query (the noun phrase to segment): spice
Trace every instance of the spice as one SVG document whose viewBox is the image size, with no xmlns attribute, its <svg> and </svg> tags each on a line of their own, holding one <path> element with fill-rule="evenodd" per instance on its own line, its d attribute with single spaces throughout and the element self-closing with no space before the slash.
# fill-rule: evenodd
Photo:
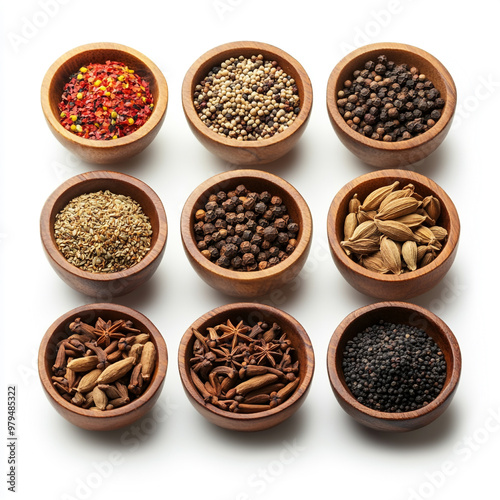
<svg viewBox="0 0 500 500">
<path fill-rule="evenodd" d="M 195 214 L 194 233 L 198 248 L 206 258 L 223 268 L 239 271 L 250 271 L 263 270 L 276 265 L 288 258 L 296 248 L 299 230 L 299 226 L 288 214 L 288 209 L 279 196 L 274 196 L 266 191 L 259 193 L 249 191 L 244 185 L 240 185 L 230 192 L 223 191 L 210 195 L 203 209 L 197 210 Z"/>
<path fill-rule="evenodd" d="M 59 107 L 61 124 L 67 129 L 84 138 L 98 140 L 116 139 L 130 134 L 142 126 L 150 116 L 154 105 L 148 82 L 123 63 L 108 60 L 105 64 L 97 63 L 91 63 L 80 68 L 79 72 L 73 74 L 64 87 Z"/>
<path fill-rule="evenodd" d="M 243 56 L 231 57 L 212 69 L 204 79 L 195 87 L 194 98 L 194 106 L 200 118 L 211 130 L 225 137 L 246 141 L 267 139 L 284 130 L 291 125 L 300 111 L 300 101 L 298 89 L 294 79 L 283 70 L 277 61 L 265 60 L 261 54 L 247 58 Z"/>
<path fill-rule="evenodd" d="M 271 325 L 265 322 L 259 322 L 252 327 L 241 321 L 235 325 L 228 319 L 225 324 L 220 324 L 214 327 L 208 327 L 205 336 L 193 328 L 194 341 L 190 361 L 190 372 L 192 381 L 206 404 L 214 405 L 220 409 L 238 413 L 251 413 L 269 410 L 282 404 L 293 394 L 299 383 L 299 363 L 294 349 L 286 334 L 276 322 Z"/>
<path fill-rule="evenodd" d="M 354 71 L 352 80 L 345 81 L 343 89 L 338 92 L 337 99 L 338 110 L 348 125 L 354 130 L 372 139 L 389 142 L 406 140 L 419 135 L 432 128 L 441 116 L 441 111 L 446 103 L 431 81 L 415 67 L 410 67 L 406 64 L 397 64 L 380 54 L 375 61 L 370 60 L 365 63 L 364 69 Z"/>
<path fill-rule="evenodd" d="M 446 229 L 435 224 L 441 213 L 441 205 L 438 199 L 431 195 L 424 198 L 416 192 L 413 184 L 409 184 L 399 190 L 399 180 L 389 185 L 380 187 L 368 194 L 361 204 L 358 197 L 355 193 L 349 202 L 349 211 L 344 222 L 344 240 L 340 243 L 346 254 L 368 270 L 384 274 L 391 273 L 396 275 L 417 270 L 432 262 L 436 257 L 446 241 L 448 234 Z M 432 218 L 425 208 L 432 212 Z"/>
<path fill-rule="evenodd" d="M 57 354 L 52 369 L 52 377 L 53 385 L 65 400 L 82 408 L 98 411 L 111 410 L 125 405 L 137 398 L 146 390 L 156 365 L 156 348 L 149 339 L 149 335 L 135 328 L 132 321 L 123 319 L 112 321 L 105 321 L 99 317 L 94 326 L 83 322 L 79 317 L 68 326 L 72 334 L 57 344 Z"/>
<path fill-rule="evenodd" d="M 426 332 L 415 327 L 402 324 L 393 324 L 382 321 L 369 327 L 347 342 L 343 355 L 343 371 L 346 384 L 357 401 L 370 408 L 384 412 L 397 413 L 417 410 L 427 405 L 438 396 L 443 387 L 446 377 L 446 362 L 443 354 L 436 343 Z"/>
<path fill-rule="evenodd" d="M 128 196 L 112 193 L 107 190 L 80 195 L 73 199 L 56 215 L 54 225 L 54 235 L 57 246 L 69 263 L 86 271 L 97 273 L 107 273 L 120 271 L 131 267 L 141 261 L 150 249 L 151 245 L 152 228 L 149 219 L 144 213 L 140 205 Z"/>
</svg>

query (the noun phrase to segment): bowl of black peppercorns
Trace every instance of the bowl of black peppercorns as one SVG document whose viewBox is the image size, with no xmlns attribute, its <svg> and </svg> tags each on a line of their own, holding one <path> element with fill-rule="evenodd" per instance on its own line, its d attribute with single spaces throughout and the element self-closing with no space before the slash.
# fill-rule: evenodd
<svg viewBox="0 0 500 500">
<path fill-rule="evenodd" d="M 431 154 L 442 142 L 449 131 L 456 106 L 456 87 L 450 74 L 440 61 L 425 51 L 409 45 L 396 43 L 375 43 L 356 49 L 341 60 L 332 71 L 327 85 L 327 108 L 332 125 L 342 143 L 354 154 L 367 164 L 381 168 L 396 168 L 416 163 Z"/>
<path fill-rule="evenodd" d="M 253 170 L 238 170 L 217 175 L 209 179 L 196 188 L 185 203 L 181 218 L 181 236 L 186 254 L 192 266 L 204 281 L 214 288 L 230 295 L 240 297 L 255 297 L 264 295 L 289 283 L 297 276 L 305 263 L 310 249 L 312 230 L 312 218 L 308 205 L 296 189 L 278 176 L 265 172 Z"/>
<path fill-rule="evenodd" d="M 376 430 L 400 432 L 414 430 L 429 424 L 441 415 L 449 406 L 456 391 L 461 371 L 461 355 L 458 343 L 450 328 L 438 317 L 426 309 L 413 304 L 401 302 L 382 302 L 357 309 L 343 320 L 332 335 L 328 349 L 327 364 L 330 382 L 335 395 L 342 408 L 359 423 Z"/>
</svg>

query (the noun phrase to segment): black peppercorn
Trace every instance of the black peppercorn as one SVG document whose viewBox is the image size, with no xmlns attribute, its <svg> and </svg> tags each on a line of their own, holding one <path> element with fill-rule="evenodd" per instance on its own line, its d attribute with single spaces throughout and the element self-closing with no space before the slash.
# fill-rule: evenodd
<svg viewBox="0 0 500 500">
<path fill-rule="evenodd" d="M 231 243 L 230 244 L 224 245 L 221 250 L 221 254 L 222 253 L 227 257 L 231 259 L 232 258 L 236 256 L 238 251 L 238 247 Z"/>
<path fill-rule="evenodd" d="M 235 269 L 239 269 L 242 265 L 242 258 L 239 256 L 235 256 L 231 261 L 231 266 Z"/>
<path fill-rule="evenodd" d="M 254 264 L 255 264 L 255 256 L 251 253 L 245 253 L 242 258 L 242 262 L 243 266 L 250 266 Z"/>
<path fill-rule="evenodd" d="M 275 227 L 269 226 L 268 227 L 264 229 L 263 236 L 264 240 L 269 241 L 274 241 L 278 235 L 278 231 Z"/>
<path fill-rule="evenodd" d="M 215 246 L 211 246 L 207 249 L 210 254 L 210 257 L 215 260 L 216 259 L 219 257 L 219 252 Z"/>
<path fill-rule="evenodd" d="M 280 251 L 278 247 L 274 246 L 269 249 L 269 255 L 272 257 L 274 257 L 278 256 L 279 252 Z"/>
<path fill-rule="evenodd" d="M 267 209 L 267 205 L 263 202 L 262 201 L 255 204 L 254 211 L 258 214 L 263 214 L 265 213 Z"/>
<path fill-rule="evenodd" d="M 211 234 L 215 231 L 215 227 L 213 224 L 209 223 L 205 223 L 202 227 L 203 227 L 203 232 L 205 235 L 210 234 Z"/>
<path fill-rule="evenodd" d="M 365 62 L 365 69 L 353 71 L 354 81 L 348 80 L 344 81 L 344 88 L 338 92 L 337 106 L 340 113 L 350 128 L 366 136 L 376 140 L 393 141 L 405 140 L 424 132 L 436 122 L 437 114 L 431 115 L 434 110 L 441 109 L 444 105 L 444 100 L 439 97 L 439 92 L 430 81 L 415 68 L 408 69 L 408 64 L 397 64 L 388 60 L 385 55 L 380 55 L 377 59 L 377 63 L 371 61 Z M 410 130 L 400 127 L 400 122 L 407 122 L 415 118 L 423 118 L 420 125 L 415 124 Z"/>
<path fill-rule="evenodd" d="M 220 266 L 225 268 L 229 268 L 231 263 L 230 259 L 227 256 L 223 255 L 217 259 L 216 264 Z"/>
<path fill-rule="evenodd" d="M 266 191 L 265 191 L 261 193 L 259 197 L 260 201 L 264 203 L 269 203 L 271 199 L 272 198 L 270 193 Z"/>
</svg>

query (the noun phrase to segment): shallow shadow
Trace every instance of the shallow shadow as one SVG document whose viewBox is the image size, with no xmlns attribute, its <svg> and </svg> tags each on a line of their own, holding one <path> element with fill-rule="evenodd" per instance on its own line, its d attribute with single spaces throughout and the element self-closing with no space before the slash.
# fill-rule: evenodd
<svg viewBox="0 0 500 500">
<path fill-rule="evenodd" d="M 136 309 L 140 311 L 142 307 L 149 307 L 154 306 L 155 302 L 159 300 L 164 292 L 168 280 L 162 279 L 159 274 L 155 274 L 145 283 L 126 295 L 115 297 L 111 300 L 111 302 Z"/>
<path fill-rule="evenodd" d="M 165 140 L 158 136 L 147 148 L 138 154 L 124 161 L 108 165 L 97 165 L 89 164 L 89 169 L 98 170 L 104 169 L 120 173 L 124 173 L 135 177 L 142 178 L 149 170 L 151 171 L 156 170 L 158 165 L 167 161 L 164 154 L 161 153 L 165 150 L 156 142 Z"/>
<path fill-rule="evenodd" d="M 349 419 L 349 425 L 352 431 L 361 435 L 361 438 L 368 441 L 377 446 L 399 450 L 407 450 L 410 448 L 414 450 L 423 449 L 433 446 L 437 446 L 453 438 L 460 426 L 460 409 L 456 405 L 452 403 L 445 413 L 433 422 L 426 426 L 413 431 L 399 433 L 395 433 L 373 430 L 358 423 L 347 415 L 344 417 Z"/>
<path fill-rule="evenodd" d="M 247 448 L 254 448 L 261 449 L 272 448 L 278 445 L 282 445 L 284 441 L 291 441 L 299 435 L 307 426 L 307 412 L 300 409 L 295 414 L 285 421 L 276 426 L 266 430 L 254 432 L 246 432 L 227 430 L 214 425 L 203 419 L 203 424 L 206 428 L 205 432 L 212 435 L 217 442 L 224 440 L 228 443 Z"/>
<path fill-rule="evenodd" d="M 444 168 L 450 151 L 449 147 L 445 141 L 432 153 L 427 157 L 415 163 L 406 166 L 398 167 L 393 167 L 404 170 L 417 172 L 430 178 L 432 178 L 437 174 L 439 170 Z M 351 162 L 350 168 L 352 168 L 352 164 L 365 173 L 369 173 L 385 169 L 391 167 L 378 167 L 372 166 L 364 162 L 353 154 L 350 154 Z"/>
<path fill-rule="evenodd" d="M 435 151 L 421 161 L 403 168 L 406 170 L 414 171 L 430 178 L 432 178 L 441 170 L 445 167 L 447 159 L 450 156 L 449 151 L 450 151 L 447 143 L 443 142 Z"/>
<path fill-rule="evenodd" d="M 154 447 L 158 445 L 158 439 L 166 440 L 165 433 L 175 432 L 174 428 L 168 422 L 156 421 L 153 414 L 154 410 L 132 424 L 116 430 L 104 431 L 92 431 L 83 429 L 72 425 L 72 430 L 76 433 L 77 437 L 98 450 L 103 449 L 109 451 L 127 451 L 131 452 L 149 446 Z"/>
<path fill-rule="evenodd" d="M 290 174 L 295 169 L 297 169 L 304 164 L 304 152 L 300 142 L 292 148 L 293 149 L 277 160 L 261 165 L 241 165 L 233 164 L 222 159 L 216 157 L 212 155 L 218 165 L 220 171 L 225 171 L 243 169 L 253 169 L 268 172 L 282 177 L 286 174 Z"/>
<path fill-rule="evenodd" d="M 237 302 L 252 302 L 267 305 L 281 309 L 289 307 L 301 300 L 304 300 L 304 296 L 307 295 L 299 274 L 297 278 L 291 282 L 273 290 L 262 296 L 256 297 L 248 296 L 236 297 L 211 288 L 207 285 L 210 295 L 218 305 L 227 304 Z"/>
<path fill-rule="evenodd" d="M 410 299 L 410 301 L 425 308 L 429 309 L 436 314 L 441 314 L 444 309 L 465 296 L 465 292 L 464 288 L 467 287 L 465 276 L 461 274 L 459 268 L 452 267 L 443 280 L 430 291 L 417 297 Z"/>
</svg>

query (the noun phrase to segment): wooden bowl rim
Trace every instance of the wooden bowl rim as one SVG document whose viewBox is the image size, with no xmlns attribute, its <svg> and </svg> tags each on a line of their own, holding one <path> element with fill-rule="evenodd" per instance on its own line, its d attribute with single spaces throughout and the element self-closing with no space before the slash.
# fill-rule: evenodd
<svg viewBox="0 0 500 500">
<path fill-rule="evenodd" d="M 109 42 L 99 42 L 82 45 L 74 48 L 61 55 L 48 69 L 42 82 L 41 91 L 41 101 L 42 109 L 46 119 L 54 130 L 68 141 L 73 142 L 84 148 L 93 148 L 99 150 L 112 149 L 121 146 L 127 146 L 142 139 L 155 129 L 161 122 L 166 112 L 168 101 L 168 86 L 164 75 L 155 63 L 142 53 L 130 47 L 121 44 Z M 85 53 L 89 53 L 89 59 L 92 52 L 97 50 L 104 50 L 124 52 L 142 61 L 150 72 L 158 87 L 158 100 L 154 104 L 153 112 L 146 122 L 134 132 L 114 140 L 98 140 L 83 138 L 65 129 L 61 124 L 58 117 L 52 112 L 49 89 L 54 78 L 62 66 L 72 59 Z"/>
<path fill-rule="evenodd" d="M 65 410 L 81 417 L 97 419 L 102 419 L 121 417 L 138 409 L 150 401 L 162 387 L 165 378 L 168 365 L 168 352 L 164 338 L 156 327 L 146 316 L 134 309 L 117 304 L 107 303 L 94 303 L 77 307 L 63 314 L 52 323 L 45 333 L 40 345 L 38 355 L 38 365 L 39 377 L 46 392 L 51 399 Z M 99 412 L 81 408 L 66 401 L 57 391 L 50 382 L 52 374 L 46 372 L 45 363 L 47 350 L 52 337 L 60 331 L 62 325 L 72 318 L 75 318 L 82 314 L 94 310 L 113 311 L 132 318 L 132 321 L 139 321 L 147 327 L 147 331 L 153 338 L 158 348 L 157 368 L 155 376 L 143 394 L 133 401 L 126 405 L 116 409 Z M 164 350 L 165 355 L 163 359 L 159 358 L 159 353 Z"/>
<path fill-rule="evenodd" d="M 306 201 L 294 187 L 279 176 L 264 171 L 249 169 L 238 169 L 234 171 L 217 174 L 203 182 L 193 191 L 186 201 L 181 214 L 181 237 L 184 247 L 192 258 L 206 271 L 226 279 L 246 283 L 279 275 L 294 265 L 307 250 L 312 236 L 312 216 Z M 205 258 L 197 247 L 191 233 L 192 225 L 192 215 L 194 208 L 203 194 L 209 191 L 220 183 L 247 177 L 263 180 L 269 184 L 275 184 L 288 193 L 296 203 L 303 221 L 299 234 L 300 241 L 295 249 L 287 259 L 268 269 L 247 272 L 225 269 Z"/>
<path fill-rule="evenodd" d="M 385 42 L 366 45 L 355 50 L 348 54 L 335 66 L 330 75 L 327 84 L 326 100 L 329 117 L 334 121 L 336 126 L 354 142 L 377 150 L 391 152 L 401 152 L 427 144 L 444 131 L 452 118 L 456 107 L 456 97 L 457 91 L 453 78 L 444 65 L 435 57 L 422 49 L 408 44 Z M 431 129 L 413 138 L 398 142 L 387 142 L 371 139 L 350 128 L 340 114 L 336 103 L 337 99 L 336 89 L 338 80 L 345 66 L 357 59 L 365 59 L 371 52 L 391 51 L 393 50 L 402 51 L 416 55 L 426 60 L 436 69 L 445 83 L 448 95 L 440 118 Z"/>
<path fill-rule="evenodd" d="M 327 368 L 331 386 L 344 403 L 361 413 L 369 417 L 389 422 L 408 421 L 419 418 L 431 413 L 439 407 L 453 394 L 460 379 L 461 367 L 461 354 L 457 339 L 446 323 L 436 315 L 425 308 L 411 303 L 396 301 L 385 301 L 362 307 L 352 312 L 342 320 L 334 332 L 329 342 L 327 354 Z M 340 372 L 342 371 L 341 367 L 337 366 L 335 353 L 339 344 L 349 325 L 354 321 L 366 314 L 383 309 L 405 309 L 419 314 L 442 331 L 451 351 L 452 366 L 447 365 L 447 373 L 451 373 L 450 379 L 443 387 L 439 395 L 426 406 L 417 410 L 407 412 L 395 413 L 383 412 L 372 409 L 358 402 L 341 380 Z"/>
<path fill-rule="evenodd" d="M 195 61 L 188 70 L 184 78 L 182 86 L 182 103 L 184 112 L 191 125 L 195 127 L 198 132 L 212 141 L 221 145 L 232 148 L 256 149 L 262 147 L 267 147 L 283 142 L 306 124 L 312 108 L 313 96 L 312 84 L 308 75 L 302 65 L 288 53 L 277 47 L 266 43 L 254 41 L 236 41 L 220 45 L 206 52 Z M 270 138 L 257 141 L 241 141 L 224 137 L 213 131 L 202 122 L 193 105 L 192 94 L 193 81 L 200 67 L 209 61 L 213 60 L 212 66 L 228 57 L 236 57 L 237 51 L 242 49 L 247 50 L 264 51 L 273 55 L 276 59 L 285 60 L 296 72 L 295 80 L 300 79 L 304 88 L 303 96 L 299 95 L 301 104 L 299 113 L 288 128 Z"/>
<path fill-rule="evenodd" d="M 81 279 L 104 283 L 120 279 L 129 278 L 140 273 L 160 257 L 166 244 L 168 229 L 167 217 L 161 200 L 154 190 L 142 181 L 129 175 L 117 172 L 105 170 L 100 170 L 79 174 L 63 182 L 49 197 L 43 206 L 40 218 L 40 231 L 42 243 L 50 259 L 67 273 Z M 62 254 L 53 240 L 53 224 L 50 216 L 57 201 L 70 189 L 80 184 L 102 179 L 107 180 L 111 179 L 120 183 L 132 185 L 142 191 L 151 200 L 157 215 L 159 224 L 156 241 L 142 260 L 128 269 L 110 273 L 93 273 L 81 269 L 69 263 Z"/>
<path fill-rule="evenodd" d="M 186 331 L 180 341 L 178 353 L 178 368 L 183 386 L 193 400 L 200 406 L 218 417 L 239 422 L 257 421 L 264 420 L 291 407 L 301 399 L 305 398 L 314 374 L 315 364 L 314 352 L 311 341 L 304 327 L 293 317 L 287 313 L 277 308 L 263 304 L 248 302 L 238 302 L 217 307 L 198 318 Z M 221 410 L 213 405 L 206 405 L 203 399 L 194 385 L 188 372 L 188 368 L 185 363 L 187 347 L 192 336 L 192 328 L 199 330 L 216 315 L 235 312 L 239 310 L 263 311 L 268 314 L 284 319 L 290 323 L 300 338 L 300 349 L 304 349 L 308 360 L 302 380 L 293 393 L 284 403 L 274 408 L 260 412 L 244 414 Z"/>
<path fill-rule="evenodd" d="M 327 218 L 327 232 L 329 244 L 336 258 L 353 273 L 374 280 L 385 283 L 399 283 L 411 281 L 428 275 L 452 257 L 460 236 L 460 222 L 457 210 L 452 200 L 440 186 L 429 178 L 421 174 L 401 169 L 389 169 L 372 172 L 358 177 L 346 184 L 335 196 L 330 206 Z M 402 180 L 410 182 L 418 182 L 429 185 L 434 194 L 446 208 L 450 215 L 450 220 L 455 220 L 459 222 L 450 226 L 447 241 L 437 256 L 430 264 L 411 272 L 398 275 L 379 273 L 366 269 L 349 258 L 345 253 L 335 235 L 335 221 L 340 206 L 347 195 L 361 185 L 373 179 L 382 181 L 385 177 L 392 179 Z"/>
</svg>

